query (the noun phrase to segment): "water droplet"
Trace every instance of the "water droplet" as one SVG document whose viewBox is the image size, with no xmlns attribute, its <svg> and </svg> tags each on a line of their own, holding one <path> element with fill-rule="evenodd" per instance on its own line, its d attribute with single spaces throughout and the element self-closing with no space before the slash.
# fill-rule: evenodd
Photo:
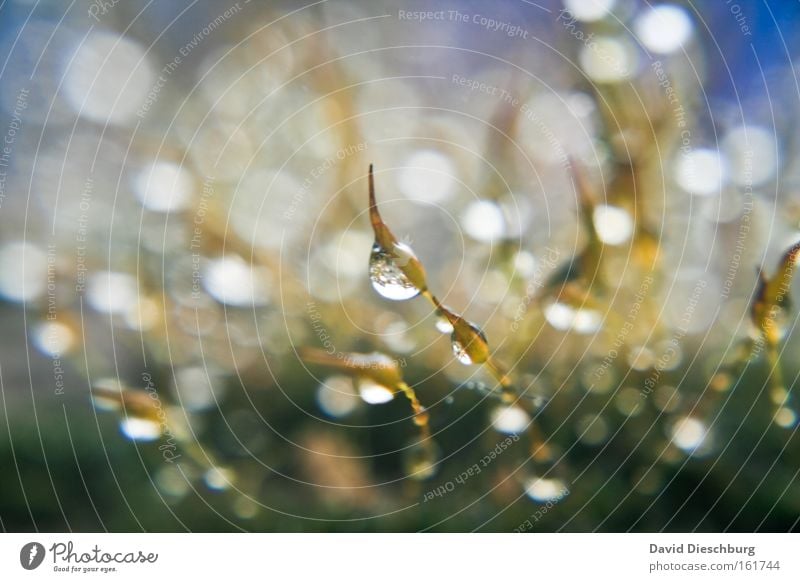
<svg viewBox="0 0 800 582">
<path fill-rule="evenodd" d="M 218 467 L 212 467 L 206 471 L 203 478 L 206 485 L 211 489 L 220 491 L 228 488 L 232 485 L 233 474 L 230 470 Z"/>
<path fill-rule="evenodd" d="M 573 330 L 581 334 L 594 334 L 600 330 L 602 323 L 602 315 L 599 311 L 591 309 L 577 309 L 575 313 L 574 319 L 572 323 Z"/>
<path fill-rule="evenodd" d="M 442 333 L 447 334 L 451 334 L 453 331 L 453 326 L 447 318 L 441 315 L 437 319 L 436 324 L 435 322 L 436 329 Z"/>
<path fill-rule="evenodd" d="M 523 432 L 528 425 L 530 418 L 528 414 L 521 408 L 517 406 L 501 406 L 496 408 L 491 415 L 491 421 L 493 428 L 499 432 L 506 434 L 517 434 Z"/>
<path fill-rule="evenodd" d="M 195 187 L 191 174 L 185 167 L 169 162 L 156 162 L 140 172 L 134 180 L 133 187 L 137 197 L 144 207 L 152 211 L 166 213 L 184 210 L 189 204 Z"/>
<path fill-rule="evenodd" d="M 498 205 L 491 201 L 479 200 L 471 203 L 462 215 L 461 220 L 462 225 L 466 233 L 471 237 L 479 241 L 489 243 L 499 240 L 504 234 L 506 229 L 505 220 L 503 216 L 502 211 Z"/>
<path fill-rule="evenodd" d="M 137 302 L 138 294 L 138 286 L 137 281 L 133 276 L 123 272 L 105 271 L 100 271 L 90 275 L 87 287 L 87 295 L 88 301 L 96 311 L 106 313 L 123 314 L 129 309 L 131 305 Z"/>
<path fill-rule="evenodd" d="M 464 346 L 457 340 L 453 338 L 452 342 L 452 346 L 453 352 L 456 357 L 462 364 L 469 365 L 473 363 L 471 359 Z"/>
<path fill-rule="evenodd" d="M 688 14 L 682 7 L 668 4 L 662 4 L 648 9 L 638 16 L 634 23 L 634 31 L 644 46 L 651 51 L 660 54 L 668 54 L 678 51 L 691 37 L 693 26 Z"/>
<path fill-rule="evenodd" d="M 47 282 L 47 257 L 43 251 L 33 244 L 25 242 L 13 242 L 5 245 L 0 251 L 0 296 L 12 301 L 22 302 L 35 300 L 44 293 Z"/>
<path fill-rule="evenodd" d="M 359 393 L 362 399 L 365 402 L 369 404 L 381 404 L 389 402 L 395 397 L 392 391 L 386 387 L 366 379 L 361 379 L 359 382 Z"/>
<path fill-rule="evenodd" d="M 610 11 L 614 6 L 616 0 L 564 0 L 564 5 L 570 16 L 580 21 L 591 22 L 599 20 L 607 16 Z"/>
<path fill-rule="evenodd" d="M 579 61 L 586 74 L 594 81 L 601 83 L 616 83 L 630 77 L 636 71 L 638 58 L 635 48 L 626 38 L 618 37 L 598 36 L 591 44 L 583 47 L 579 55 Z"/>
<path fill-rule="evenodd" d="M 78 46 L 63 77 L 63 91 L 67 100 L 77 113 L 88 120 L 102 124 L 107 123 L 125 125 L 131 122 L 156 78 L 155 70 L 143 46 L 127 37 L 120 36 L 115 32 L 94 30 Z"/>
<path fill-rule="evenodd" d="M 484 345 L 489 343 L 484 333 L 476 325 L 466 322 L 473 333 L 471 337 L 466 342 L 459 339 L 456 330 L 451 336 L 451 343 L 453 352 L 455 356 L 462 364 L 469 365 L 483 363 L 482 361 L 475 361 L 472 354 L 478 350 L 480 346 L 472 346 L 478 342 L 483 342 Z"/>
<path fill-rule="evenodd" d="M 718 194 L 727 174 L 727 162 L 716 150 L 708 149 L 697 149 L 682 155 L 676 161 L 675 178 L 679 185 L 686 191 L 694 195 L 707 196 Z"/>
<path fill-rule="evenodd" d="M 341 418 L 351 413 L 358 405 L 358 398 L 351 378 L 341 375 L 328 377 L 318 388 L 317 393 L 317 402 L 321 409 L 327 414 L 335 418 Z"/>
<path fill-rule="evenodd" d="M 378 244 L 374 245 L 371 252 L 369 264 L 369 273 L 373 287 L 379 294 L 388 299 L 397 301 L 410 299 L 419 294 L 420 290 L 413 284 L 402 270 L 401 267 L 406 265 L 410 258 L 415 257 L 412 250 L 406 244 L 398 242 L 394 246 L 393 251 L 388 251 Z"/>
<path fill-rule="evenodd" d="M 267 289 L 270 277 L 269 271 L 265 268 L 253 266 L 238 255 L 229 254 L 209 261 L 203 274 L 203 284 L 210 295 L 220 302 L 234 307 L 248 307 L 265 305 L 267 297 Z"/>
<path fill-rule="evenodd" d="M 793 427 L 797 421 L 797 416 L 795 412 L 789 408 L 785 407 L 781 407 L 775 412 L 774 421 L 780 427 L 788 429 Z"/>
<path fill-rule="evenodd" d="M 439 459 L 439 455 L 437 447 L 434 442 L 429 440 L 412 443 L 404 452 L 404 465 L 407 475 L 411 478 L 417 480 L 424 480 L 433 476 L 438 470 L 437 464 Z"/>
<path fill-rule="evenodd" d="M 691 454 L 695 454 L 701 451 L 708 442 L 709 432 L 705 424 L 701 421 L 695 418 L 689 417 L 685 417 L 677 420 L 671 427 L 671 434 L 672 442 L 678 447 L 684 451 Z"/>
<path fill-rule="evenodd" d="M 754 125 L 750 126 L 740 126 L 729 131 L 724 139 L 724 149 L 730 162 L 731 179 L 738 185 L 744 187 L 757 186 L 773 178 L 776 170 L 778 156 L 776 136 L 774 132 L 764 127 Z"/>
<path fill-rule="evenodd" d="M 582 334 L 591 334 L 596 333 L 600 329 L 602 322 L 602 315 L 599 311 L 591 309 L 576 309 L 566 303 L 554 302 L 547 306 L 544 311 L 545 317 L 549 324 L 556 329 L 562 331 L 572 330 Z"/>
<path fill-rule="evenodd" d="M 593 222 L 599 239 L 604 243 L 610 245 L 620 245 L 628 241 L 633 234 L 634 226 L 633 219 L 627 210 L 615 206 L 607 205 L 599 205 L 594 209 L 593 216 Z"/>
<path fill-rule="evenodd" d="M 49 321 L 38 324 L 34 330 L 33 338 L 33 342 L 40 351 L 45 354 L 55 358 L 69 351 L 73 346 L 75 339 L 75 335 L 70 327 L 62 323 L 55 321 Z"/>
<path fill-rule="evenodd" d="M 162 435 L 161 427 L 157 422 L 142 418 L 130 417 L 120 420 L 120 429 L 123 434 L 131 440 L 138 441 L 152 441 L 157 439 Z"/>
<path fill-rule="evenodd" d="M 556 502 L 562 499 L 570 493 L 563 481 L 559 479 L 553 479 L 533 478 L 527 484 L 525 490 L 526 494 L 533 500 L 540 503 Z"/>
</svg>

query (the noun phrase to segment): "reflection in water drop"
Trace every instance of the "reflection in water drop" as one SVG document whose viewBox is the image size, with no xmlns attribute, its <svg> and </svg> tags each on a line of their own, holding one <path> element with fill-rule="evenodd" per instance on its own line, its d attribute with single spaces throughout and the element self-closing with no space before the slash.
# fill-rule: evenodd
<svg viewBox="0 0 800 582">
<path fill-rule="evenodd" d="M 419 294 L 420 290 L 413 284 L 399 267 L 405 265 L 409 258 L 414 256 L 410 248 L 402 243 L 397 243 L 391 253 L 376 243 L 372 249 L 369 264 L 369 274 L 374 289 L 385 298 L 398 301 L 412 298 Z"/>
<path fill-rule="evenodd" d="M 138 441 L 152 441 L 158 439 L 161 435 L 161 427 L 157 422 L 142 418 L 130 417 L 120 420 L 120 429 L 123 434 L 131 440 Z"/>
<path fill-rule="evenodd" d="M 457 340 L 453 339 L 452 342 L 452 349 L 454 354 L 460 363 L 467 365 L 471 365 L 473 363 L 471 359 L 464 346 Z"/>
<path fill-rule="evenodd" d="M 451 344 L 453 352 L 458 361 L 466 365 L 478 364 L 484 362 L 477 362 L 472 359 L 469 352 L 473 349 L 471 344 L 464 345 L 458 338 L 455 330 L 451 336 Z M 489 343 L 483 331 L 473 324 L 469 323 L 471 330 L 477 334 L 480 338 L 471 338 L 471 342 L 477 342 L 481 340 L 485 343 Z M 477 349 L 472 351 L 478 351 Z"/>
</svg>

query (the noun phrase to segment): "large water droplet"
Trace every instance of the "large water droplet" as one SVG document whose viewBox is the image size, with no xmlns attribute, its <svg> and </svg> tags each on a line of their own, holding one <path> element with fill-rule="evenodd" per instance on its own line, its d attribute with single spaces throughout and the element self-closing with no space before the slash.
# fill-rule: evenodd
<svg viewBox="0 0 800 582">
<path fill-rule="evenodd" d="M 392 251 L 387 250 L 378 244 L 374 245 L 371 252 L 369 264 L 370 279 L 375 290 L 385 298 L 398 301 L 412 298 L 419 294 L 420 290 L 412 283 L 400 267 L 405 265 L 409 258 L 414 256 L 410 248 L 402 243 L 397 243 Z"/>
</svg>

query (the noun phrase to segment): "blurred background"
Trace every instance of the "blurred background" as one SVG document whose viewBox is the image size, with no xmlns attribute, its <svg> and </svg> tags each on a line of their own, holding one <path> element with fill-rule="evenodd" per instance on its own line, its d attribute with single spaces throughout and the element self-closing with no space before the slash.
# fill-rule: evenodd
<svg viewBox="0 0 800 582">
<path fill-rule="evenodd" d="M 800 517 L 800 445 L 795 387 L 800 367 L 796 311 L 781 301 L 773 335 L 753 315 L 760 277 L 784 279 L 781 294 L 800 300 L 800 289 L 779 266 L 786 250 L 800 239 L 800 155 L 797 141 L 800 89 L 794 64 L 800 8 L 797 3 L 745 0 L 712 2 L 615 0 L 230 2 L 56 1 L 11 0 L 0 5 L 0 323 L 0 526 L 6 531 L 796 531 Z M 482 329 L 519 398 L 502 401 L 487 366 L 464 365 L 453 356 L 448 325 L 422 297 L 393 300 L 371 282 L 367 171 L 372 162 L 382 220 L 425 264 L 428 286 L 446 304 Z M 413 421 L 408 399 L 368 370 L 375 361 L 403 376 L 429 414 L 429 435 Z"/>
</svg>

